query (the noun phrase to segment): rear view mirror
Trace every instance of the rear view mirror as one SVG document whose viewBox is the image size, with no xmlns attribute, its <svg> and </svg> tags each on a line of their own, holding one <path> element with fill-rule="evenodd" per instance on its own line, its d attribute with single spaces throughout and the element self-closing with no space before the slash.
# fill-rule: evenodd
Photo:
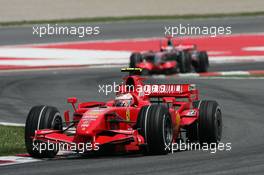
<svg viewBox="0 0 264 175">
<path fill-rule="evenodd" d="M 68 103 L 72 103 L 73 104 L 77 103 L 77 101 L 78 101 L 76 97 L 69 97 L 67 100 Z"/>
</svg>

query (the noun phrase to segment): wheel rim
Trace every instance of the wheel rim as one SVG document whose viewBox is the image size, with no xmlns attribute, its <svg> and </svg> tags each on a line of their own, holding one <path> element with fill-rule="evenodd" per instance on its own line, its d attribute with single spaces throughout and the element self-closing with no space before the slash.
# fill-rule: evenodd
<svg viewBox="0 0 264 175">
<path fill-rule="evenodd" d="M 172 140 L 172 124 L 169 116 L 168 115 L 164 115 L 163 124 L 164 131 L 163 133 L 164 143 L 167 145 L 171 144 Z"/>
<path fill-rule="evenodd" d="M 62 128 L 62 122 L 61 118 L 59 114 L 56 114 L 54 118 L 54 120 L 52 124 L 52 128 L 56 130 L 61 130 Z"/>
</svg>

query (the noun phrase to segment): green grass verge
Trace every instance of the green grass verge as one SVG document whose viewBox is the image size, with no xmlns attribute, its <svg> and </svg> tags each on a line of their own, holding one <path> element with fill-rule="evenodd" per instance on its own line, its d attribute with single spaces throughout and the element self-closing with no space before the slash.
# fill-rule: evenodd
<svg viewBox="0 0 264 175">
<path fill-rule="evenodd" d="M 17 154 L 20 153 L 26 153 L 25 145 L 24 140 L 24 127 L 3 126 L 0 126 L 0 156 L 11 155 Z"/>
<path fill-rule="evenodd" d="M 0 22 L 0 26 L 15 26 L 19 25 L 40 24 L 64 24 L 71 23 L 69 24 L 76 23 L 83 23 L 104 22 L 114 22 L 121 21 L 142 20 L 158 20 L 179 19 L 185 19 L 206 18 L 211 18 L 218 17 L 216 18 L 226 17 L 247 16 L 253 16 L 264 15 L 264 11 L 259 11 L 261 12 L 251 12 L 231 13 L 226 13 L 222 14 L 218 13 L 214 14 L 196 14 L 180 15 L 176 15 L 156 16 L 135 16 L 115 17 L 106 17 L 86 18 L 65 19 L 49 20 L 45 20 L 25 21 L 3 22 Z"/>
</svg>

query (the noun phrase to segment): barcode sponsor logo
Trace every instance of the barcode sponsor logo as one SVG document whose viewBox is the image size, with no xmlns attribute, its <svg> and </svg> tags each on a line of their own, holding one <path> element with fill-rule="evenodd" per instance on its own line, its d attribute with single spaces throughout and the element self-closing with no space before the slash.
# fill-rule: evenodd
<svg viewBox="0 0 264 175">
<path fill-rule="evenodd" d="M 181 85 L 175 85 L 171 84 L 173 85 L 144 85 L 144 92 L 149 94 L 150 93 L 180 93 L 182 90 Z"/>
</svg>

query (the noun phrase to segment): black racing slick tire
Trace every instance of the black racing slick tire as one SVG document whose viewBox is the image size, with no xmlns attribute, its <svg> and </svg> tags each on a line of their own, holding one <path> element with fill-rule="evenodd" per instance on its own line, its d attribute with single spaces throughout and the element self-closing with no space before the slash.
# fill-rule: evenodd
<svg viewBox="0 0 264 175">
<path fill-rule="evenodd" d="M 198 58 L 198 64 L 196 68 L 196 72 L 200 73 L 205 72 L 207 72 L 208 71 L 209 63 L 208 55 L 206 51 L 201 51 L 200 53 L 199 51 Z"/>
<path fill-rule="evenodd" d="M 220 107 L 216 101 L 202 100 L 204 101 L 200 101 L 199 108 L 198 130 L 199 134 L 199 142 L 202 143 L 219 143 L 221 139 L 222 135 L 222 113 Z"/>
<path fill-rule="evenodd" d="M 191 72 L 191 66 L 192 64 L 191 59 L 191 55 L 187 52 L 184 51 L 180 51 L 179 56 L 179 67 L 180 73 L 186 73 Z"/>
<path fill-rule="evenodd" d="M 189 142 L 194 142 L 198 141 L 201 143 L 216 143 L 220 142 L 222 134 L 222 115 L 221 110 L 217 102 L 213 101 L 202 100 L 200 101 L 194 101 L 193 104 L 193 108 L 198 108 L 199 110 L 199 116 L 198 121 L 195 122 L 186 128 L 186 136 Z"/>
<path fill-rule="evenodd" d="M 130 62 L 129 67 L 131 68 L 135 68 L 137 63 L 141 62 L 142 58 L 142 55 L 140 53 L 136 52 L 134 53 L 132 53 L 130 57 Z"/>
<path fill-rule="evenodd" d="M 58 149 L 53 145 L 54 149 L 47 149 L 43 151 L 41 151 L 36 148 L 39 148 L 39 144 L 46 144 L 46 148 L 47 148 L 47 144 L 39 141 L 33 141 L 33 138 L 35 134 L 35 131 L 41 129 L 49 129 L 62 130 L 62 118 L 57 108 L 54 107 L 41 105 L 42 106 L 36 106 L 32 108 L 31 109 L 27 117 L 25 128 L 25 143 L 27 151 L 32 157 L 39 158 L 51 158 L 57 155 Z"/>
<path fill-rule="evenodd" d="M 136 125 L 139 130 L 139 134 L 140 134 L 144 137 L 146 145 L 144 148 L 145 153 L 153 155 L 153 154 L 158 155 L 167 154 L 169 151 L 168 147 L 171 146 L 173 138 L 173 130 L 171 118 L 168 108 L 163 105 L 159 105 L 155 104 L 156 105 L 151 105 L 142 107 L 137 120 L 137 124 Z"/>
</svg>

